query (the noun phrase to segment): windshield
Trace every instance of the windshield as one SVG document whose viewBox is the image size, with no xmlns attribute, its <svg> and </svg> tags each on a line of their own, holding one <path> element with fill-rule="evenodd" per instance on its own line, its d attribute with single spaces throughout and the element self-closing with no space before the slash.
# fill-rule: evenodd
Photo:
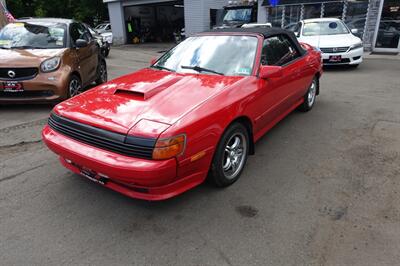
<svg viewBox="0 0 400 266">
<path fill-rule="evenodd" d="M 215 74 L 220 74 L 234 76 L 246 76 L 251 75 L 253 68 L 257 47 L 257 38 L 250 36 L 196 36 L 187 39 L 161 57 L 157 63 L 153 65 L 153 67 L 181 73 L 194 73 Z M 196 69 L 190 69 L 187 67 L 196 67 Z M 199 70 L 198 67 L 208 70 Z"/>
<path fill-rule="evenodd" d="M 310 22 L 305 24 L 304 27 L 303 32 L 303 36 L 308 36 L 327 35 L 347 34 L 350 32 L 349 31 L 345 25 L 340 21 L 324 21 L 322 22 Z"/>
<path fill-rule="evenodd" d="M 29 23 L 18 23 L 9 24 L 3 28 L 0 32 L 0 47 L 9 49 L 12 48 L 16 48 L 27 49 L 31 48 L 36 49 L 50 49 L 65 48 L 65 31 L 66 27 L 64 24 L 50 23 L 47 22 L 43 23 L 39 22 Z"/>
<path fill-rule="evenodd" d="M 249 22 L 251 21 L 251 17 L 252 9 L 250 8 L 245 8 L 241 9 L 231 9 L 227 10 L 223 20 L 225 22 L 236 21 L 245 22 Z"/>
<path fill-rule="evenodd" d="M 91 27 L 87 27 L 92 36 L 98 35 L 97 34 Z"/>
<path fill-rule="evenodd" d="M 99 24 L 99 25 L 94 28 L 96 29 L 103 29 L 108 25 L 106 24 Z"/>
</svg>

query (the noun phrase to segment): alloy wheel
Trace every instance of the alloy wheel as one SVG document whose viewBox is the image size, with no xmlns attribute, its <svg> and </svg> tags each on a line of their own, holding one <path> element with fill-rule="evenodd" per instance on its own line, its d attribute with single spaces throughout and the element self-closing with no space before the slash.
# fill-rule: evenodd
<svg viewBox="0 0 400 266">
<path fill-rule="evenodd" d="M 245 159 L 247 152 L 247 142 L 245 137 L 243 133 L 237 132 L 229 138 L 226 144 L 224 152 L 222 164 L 223 172 L 226 178 L 230 180 L 235 178 L 241 171 L 244 165 Z"/>
<path fill-rule="evenodd" d="M 74 78 L 70 81 L 69 88 L 69 92 L 71 97 L 73 97 L 81 93 L 82 93 L 82 87 L 79 80 L 78 80 Z"/>
<path fill-rule="evenodd" d="M 308 96 L 307 94 L 308 106 L 312 107 L 311 106 L 314 104 L 316 96 L 316 91 L 317 87 L 316 80 L 314 79 L 309 89 Z"/>
</svg>

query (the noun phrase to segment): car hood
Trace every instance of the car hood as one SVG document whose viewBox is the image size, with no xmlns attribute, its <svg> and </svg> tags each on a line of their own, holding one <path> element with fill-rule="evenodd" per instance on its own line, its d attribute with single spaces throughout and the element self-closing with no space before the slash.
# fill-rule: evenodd
<svg viewBox="0 0 400 266">
<path fill-rule="evenodd" d="M 63 49 L 0 49 L 0 67 L 28 67 L 39 66 L 41 62 L 47 59 L 55 56 L 60 55 L 67 49 Z"/>
<path fill-rule="evenodd" d="M 132 74 L 121 77 L 97 87 L 62 103 L 56 106 L 54 111 L 60 115 L 71 119 L 77 121 L 97 127 L 125 134 L 141 119 L 145 119 L 171 125 L 203 103 L 224 89 L 232 85 L 245 77 L 229 77 L 214 75 L 181 74 L 165 71 L 156 70 L 148 68 L 144 69 Z"/>
<path fill-rule="evenodd" d="M 332 35 L 310 36 L 303 36 L 299 38 L 299 41 L 302 42 L 309 44 L 315 47 L 321 48 L 342 47 L 347 47 L 355 44 L 361 42 L 361 40 L 357 37 L 351 34 L 339 34 L 337 35 Z"/>
</svg>

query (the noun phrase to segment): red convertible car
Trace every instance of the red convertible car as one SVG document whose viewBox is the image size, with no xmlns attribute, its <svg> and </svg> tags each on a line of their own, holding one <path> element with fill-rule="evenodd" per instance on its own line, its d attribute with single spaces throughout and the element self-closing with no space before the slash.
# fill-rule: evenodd
<svg viewBox="0 0 400 266">
<path fill-rule="evenodd" d="M 284 30 L 269 28 L 251 28 L 246 29 L 222 29 L 199 34 L 187 39 L 163 55 L 149 67 L 106 83 L 61 103 L 55 107 L 42 133 L 44 141 L 50 149 L 59 155 L 61 163 L 70 170 L 104 186 L 130 197 L 148 200 L 162 200 L 175 196 L 200 184 L 208 177 L 218 188 L 233 184 L 241 175 L 249 155 L 255 153 L 255 142 L 277 123 L 296 108 L 302 111 L 310 111 L 319 92 L 319 80 L 322 73 L 320 52 L 305 44 L 299 44 L 294 35 Z"/>
</svg>

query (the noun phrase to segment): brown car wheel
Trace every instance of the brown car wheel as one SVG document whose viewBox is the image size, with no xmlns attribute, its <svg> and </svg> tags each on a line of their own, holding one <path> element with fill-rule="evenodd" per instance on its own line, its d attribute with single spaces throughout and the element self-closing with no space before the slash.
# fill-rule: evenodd
<svg viewBox="0 0 400 266">
<path fill-rule="evenodd" d="M 106 62 L 103 60 L 101 60 L 99 65 L 98 68 L 98 78 L 96 80 L 96 84 L 99 85 L 103 83 L 107 82 L 107 69 Z"/>
<path fill-rule="evenodd" d="M 83 89 L 81 79 L 76 75 L 71 75 L 70 80 L 68 84 L 68 97 L 70 98 L 75 96 L 83 92 Z"/>
</svg>

